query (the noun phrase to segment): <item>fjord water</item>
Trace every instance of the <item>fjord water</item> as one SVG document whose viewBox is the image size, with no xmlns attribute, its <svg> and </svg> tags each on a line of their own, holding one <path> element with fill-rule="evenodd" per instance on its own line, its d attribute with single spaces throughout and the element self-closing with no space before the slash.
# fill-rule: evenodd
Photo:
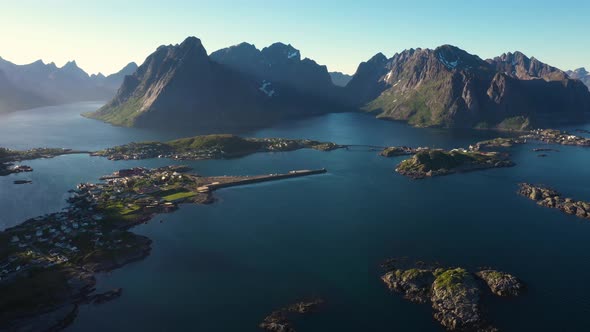
<svg viewBox="0 0 590 332">
<path fill-rule="evenodd" d="M 533 144 L 510 149 L 517 167 L 413 181 L 392 171 L 401 158 L 384 159 L 364 146 L 328 152 L 306 150 L 284 153 L 255 154 L 241 159 L 183 162 L 202 175 L 233 174 L 264 174 L 306 168 L 327 168 L 329 174 L 216 191 L 217 203 L 206 206 L 183 206 L 174 213 L 161 215 L 133 230 L 154 240 L 151 256 L 99 277 L 98 289 L 124 288 L 122 297 L 107 304 L 82 306 L 69 331 L 139 330 L 258 331 L 257 324 L 273 310 L 306 297 L 322 297 L 327 301 L 322 311 L 295 321 L 299 331 L 441 331 L 427 306 L 412 304 L 386 290 L 381 281 L 379 264 L 388 257 L 401 257 L 469 268 L 490 267 L 513 273 L 529 284 L 527 294 L 517 299 L 483 298 L 487 317 L 503 331 L 526 331 L 585 330 L 590 322 L 590 291 L 586 285 L 590 277 L 590 222 L 540 207 L 516 194 L 518 182 L 544 183 L 578 199 L 590 200 L 587 182 L 590 177 L 590 149 L 563 147 L 542 159 L 532 152 Z M 135 166 L 153 167 L 180 163 L 171 160 L 111 161 L 79 154 L 25 162 L 36 170 L 32 173 L 0 177 L 0 228 L 8 227 L 34 216 L 62 209 L 68 190 L 80 182 L 93 181 L 117 169 Z M 161 140 L 189 135 L 115 127 L 78 116 L 100 105 L 87 103 L 18 112 L 0 117 L 0 145 L 12 148 L 47 146 L 89 150 L 141 140 Z M 368 115 L 343 113 L 308 119 L 243 134 L 247 136 L 306 138 L 331 141 L 343 144 L 430 146 L 447 148 L 460 147 L 498 134 L 489 132 L 410 128 L 404 124 L 377 120 Z M 32 185 L 15 186 L 11 182 L 18 178 L 34 180 Z"/>
</svg>

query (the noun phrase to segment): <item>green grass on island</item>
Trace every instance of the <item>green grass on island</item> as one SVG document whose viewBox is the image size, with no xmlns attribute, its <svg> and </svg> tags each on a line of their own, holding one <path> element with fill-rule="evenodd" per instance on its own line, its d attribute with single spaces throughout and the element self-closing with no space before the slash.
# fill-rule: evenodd
<svg viewBox="0 0 590 332">
<path fill-rule="evenodd" d="M 180 159 L 214 159 L 238 157 L 258 152 L 289 151 L 306 148 L 327 151 L 338 148 L 342 146 L 329 142 L 323 142 L 301 139 L 263 138 L 244 138 L 229 134 L 215 134 L 178 139 L 166 142 L 147 142 L 131 143 L 106 149 L 92 154 L 96 156 L 103 156 L 112 159 L 143 159 L 161 157 Z"/>
<path fill-rule="evenodd" d="M 437 269 L 434 274 L 436 278 L 433 285 L 433 289 L 439 289 L 456 290 L 461 287 L 463 287 L 465 282 L 473 278 L 469 272 L 462 268 L 457 268 L 453 269 Z"/>
</svg>

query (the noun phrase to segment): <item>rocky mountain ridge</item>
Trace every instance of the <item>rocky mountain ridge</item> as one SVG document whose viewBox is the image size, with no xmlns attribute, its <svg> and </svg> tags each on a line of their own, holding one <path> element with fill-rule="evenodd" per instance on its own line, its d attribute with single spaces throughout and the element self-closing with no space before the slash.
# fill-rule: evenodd
<svg viewBox="0 0 590 332">
<path fill-rule="evenodd" d="M 378 117 L 404 121 L 416 126 L 422 126 L 494 128 L 519 130 L 548 124 L 584 121 L 584 112 L 590 112 L 590 94 L 580 81 L 571 78 L 564 72 L 518 52 L 506 54 L 486 61 L 454 46 L 444 45 L 435 49 L 412 49 L 401 52 L 388 59 L 383 54 L 378 54 L 360 66 L 353 78 L 346 88 L 353 104 L 368 111 L 376 112 Z"/>
</svg>

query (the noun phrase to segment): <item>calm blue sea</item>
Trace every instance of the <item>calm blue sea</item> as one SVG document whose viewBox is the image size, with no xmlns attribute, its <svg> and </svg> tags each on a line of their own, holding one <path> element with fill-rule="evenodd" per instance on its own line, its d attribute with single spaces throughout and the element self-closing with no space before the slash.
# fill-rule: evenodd
<svg viewBox="0 0 590 332">
<path fill-rule="evenodd" d="M 183 162 L 202 175 L 263 174 L 306 168 L 328 168 L 328 174 L 271 183 L 225 189 L 216 193 L 219 202 L 208 206 L 184 206 L 175 213 L 160 216 L 133 230 L 154 240 L 150 257 L 99 277 L 99 289 L 124 288 L 122 297 L 107 304 L 83 306 L 68 331 L 258 331 L 257 325 L 270 311 L 303 298 L 320 296 L 327 301 L 323 311 L 296 321 L 297 331 L 441 331 L 428 306 L 413 304 L 387 291 L 380 280 L 379 263 L 390 257 L 401 257 L 469 268 L 491 267 L 513 273 L 528 283 L 528 294 L 516 299 L 483 299 L 487 316 L 502 331 L 586 331 L 590 323 L 590 222 L 540 207 L 516 194 L 517 183 L 524 181 L 551 185 L 570 197 L 590 200 L 590 149 L 561 146 L 544 159 L 531 150 L 535 145 L 525 145 L 510 150 L 517 167 L 413 181 L 393 172 L 401 158 L 386 159 L 364 147 L 328 152 L 306 150 L 284 153 L 257 154 L 233 160 Z M 180 163 L 168 160 L 114 161 L 79 154 L 24 162 L 36 170 L 32 173 L 0 177 L 0 229 L 15 225 L 28 218 L 63 209 L 68 190 L 80 182 L 93 181 L 114 170 L 134 166 L 153 167 Z M 92 150 L 134 141 L 171 139 L 200 133 L 161 132 L 115 127 L 78 115 L 98 108 L 100 103 L 84 103 L 25 111 L 0 116 L 0 146 L 20 149 L 43 146 Z M 493 132 L 411 128 L 405 124 L 378 120 L 369 115 L 342 113 L 303 120 L 242 134 L 246 136 L 308 138 L 346 144 L 427 146 L 448 148 L 465 147 L 476 141 L 497 136 Z M 13 185 L 15 179 L 33 179 L 32 185 Z"/>
</svg>

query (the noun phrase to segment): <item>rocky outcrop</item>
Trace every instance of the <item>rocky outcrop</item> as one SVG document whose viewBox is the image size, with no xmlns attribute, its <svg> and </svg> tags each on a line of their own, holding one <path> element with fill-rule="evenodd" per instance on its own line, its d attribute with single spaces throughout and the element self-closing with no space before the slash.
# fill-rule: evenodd
<svg viewBox="0 0 590 332">
<path fill-rule="evenodd" d="M 432 285 L 431 292 L 431 300 L 434 313 L 434 318 L 440 322 L 447 330 L 454 331 L 472 330 L 479 331 L 484 331 L 491 330 L 483 320 L 479 303 L 481 291 L 476 282 L 472 274 L 461 268 L 456 268 L 452 269 L 438 269 L 433 272 L 436 277 Z"/>
<path fill-rule="evenodd" d="M 543 186 L 534 185 L 526 183 L 520 183 L 518 193 L 523 196 L 535 201 L 538 205 L 550 208 L 558 209 L 565 213 L 577 216 L 581 218 L 590 219 L 590 202 L 581 201 L 577 201 L 571 198 L 565 198 L 558 192 L 550 188 Z"/>
<path fill-rule="evenodd" d="M 498 271 L 492 270 L 483 270 L 476 273 L 476 276 L 482 279 L 488 286 L 493 293 L 498 296 L 516 296 L 521 295 L 524 290 L 525 286 L 519 279 L 514 276 L 510 274 Z"/>
<path fill-rule="evenodd" d="M 403 294 L 405 298 L 413 302 L 420 303 L 427 303 L 430 299 L 430 287 L 435 279 L 432 270 L 427 269 L 413 268 L 414 269 L 402 270 L 397 270 L 391 271 L 383 275 L 381 278 L 391 290 Z"/>
<path fill-rule="evenodd" d="M 483 316 L 480 300 L 482 295 L 488 290 L 477 278 L 482 278 L 486 282 L 493 294 L 500 296 L 513 296 L 520 295 L 524 285 L 517 279 L 511 275 L 499 271 L 488 270 L 472 273 L 462 268 L 427 267 L 423 264 L 416 264 L 410 267 L 398 267 L 398 260 L 390 260 L 386 267 L 391 270 L 385 274 L 381 278 L 391 291 L 403 294 L 404 298 L 415 303 L 430 303 L 433 310 L 433 317 L 446 329 L 450 331 L 497 331 L 497 329 L 490 325 Z M 406 264 L 400 259 L 400 266 Z"/>
<path fill-rule="evenodd" d="M 263 320 L 259 325 L 260 328 L 268 331 L 281 332 L 294 332 L 296 331 L 293 325 L 292 316 L 307 314 L 316 310 L 318 306 L 319 306 L 325 302 L 321 299 L 314 299 L 314 300 L 298 302 L 283 308 L 274 311 Z"/>
</svg>

